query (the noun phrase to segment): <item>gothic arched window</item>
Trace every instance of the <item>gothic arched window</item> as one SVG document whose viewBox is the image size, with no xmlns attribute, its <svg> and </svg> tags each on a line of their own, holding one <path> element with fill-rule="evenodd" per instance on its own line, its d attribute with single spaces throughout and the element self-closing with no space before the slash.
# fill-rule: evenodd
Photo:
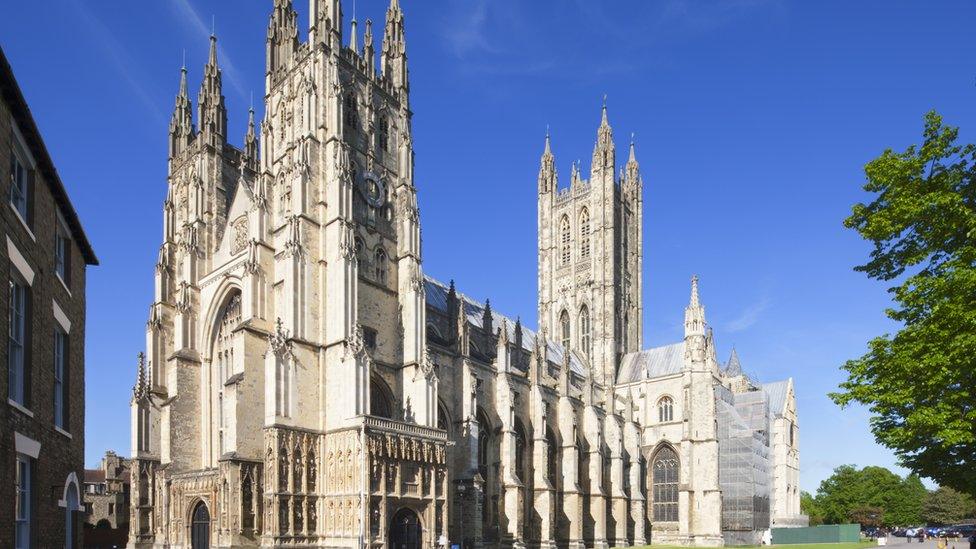
<svg viewBox="0 0 976 549">
<path fill-rule="evenodd" d="M 666 396 L 659 399 L 658 403 L 659 421 L 662 422 L 669 422 L 673 421 L 673 414 L 674 402 L 671 397 Z"/>
<path fill-rule="evenodd" d="M 357 100 L 354 92 L 350 92 L 345 96 L 344 105 L 344 121 L 347 129 L 356 129 L 358 125 L 358 109 Z"/>
<path fill-rule="evenodd" d="M 561 340 L 565 352 L 569 352 L 571 341 L 571 333 L 570 320 L 568 312 L 564 310 L 560 316 Z"/>
<path fill-rule="evenodd" d="M 557 486 L 557 465 L 559 461 L 559 450 L 555 435 L 551 428 L 546 427 L 547 466 L 546 476 L 551 486 L 555 489 Z"/>
<path fill-rule="evenodd" d="M 678 493 L 679 471 L 678 455 L 671 447 L 663 447 L 655 456 L 652 466 L 652 491 L 653 521 L 658 522 L 676 522 L 678 518 Z"/>
<path fill-rule="evenodd" d="M 389 419 L 393 419 L 393 405 L 391 401 L 389 390 L 385 382 L 374 376 L 370 381 L 370 415 Z"/>
<path fill-rule="evenodd" d="M 521 421 L 516 418 L 515 427 L 515 473 L 517 478 L 525 484 L 529 481 L 525 457 L 527 445 L 527 440 L 525 431 Z"/>
<path fill-rule="evenodd" d="M 381 284 L 385 284 L 387 280 L 387 271 L 388 265 L 386 251 L 380 247 L 375 252 L 374 257 L 375 277 L 377 282 Z"/>
<path fill-rule="evenodd" d="M 234 355 L 233 342 L 234 332 L 241 320 L 241 294 L 235 291 L 227 301 L 214 328 L 211 356 L 211 362 L 213 390 L 213 401 L 216 411 L 216 433 L 218 457 L 226 451 L 225 444 L 225 429 L 228 425 L 227 414 L 223 392 L 225 383 L 230 376 L 234 374 Z"/>
<path fill-rule="evenodd" d="M 584 207 L 580 214 L 579 221 L 580 254 L 580 259 L 585 260 L 589 259 L 590 253 L 590 217 L 587 209 Z"/>
<path fill-rule="evenodd" d="M 561 220 L 560 225 L 560 264 L 565 266 L 569 264 L 571 260 L 571 251 L 570 244 L 571 238 L 569 217 L 564 215 Z"/>
<path fill-rule="evenodd" d="M 581 307 L 579 315 L 579 334 L 580 350 L 586 354 L 587 358 L 592 359 L 592 342 L 590 316 L 588 309 L 585 305 Z"/>
<path fill-rule="evenodd" d="M 389 151 L 389 123 L 387 117 L 384 115 L 380 115 L 377 125 L 377 134 L 378 146 L 381 151 Z"/>
</svg>

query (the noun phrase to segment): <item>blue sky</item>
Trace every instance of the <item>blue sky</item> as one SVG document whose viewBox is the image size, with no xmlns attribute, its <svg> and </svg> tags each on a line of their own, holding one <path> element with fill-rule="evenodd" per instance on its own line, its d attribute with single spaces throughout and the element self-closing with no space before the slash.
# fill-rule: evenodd
<svg viewBox="0 0 976 549">
<path fill-rule="evenodd" d="M 791 2 L 776 0 L 642 0 L 606 2 L 579 0 L 401 0 L 406 13 L 416 157 L 426 271 L 437 278 L 455 278 L 463 291 L 535 326 L 536 304 L 536 175 L 547 124 L 564 185 L 576 158 L 588 165 L 604 93 L 621 155 L 633 132 L 645 182 L 645 346 L 679 340 L 691 274 L 700 275 L 702 296 L 723 360 L 735 344 L 746 370 L 764 380 L 795 377 L 801 418 L 802 488 L 811 491 L 840 463 L 894 465 L 893 454 L 872 442 L 865 409 L 840 410 L 825 397 L 843 378 L 839 365 L 863 353 L 868 339 L 894 328 L 881 314 L 889 302 L 883 286 L 852 271 L 870 248 L 840 224 L 854 202 L 862 199 L 863 165 L 888 147 L 900 149 L 918 140 L 925 111 L 936 108 L 972 142 L 976 99 L 976 4 L 969 2 Z M 154 2 L 50 0 L 9 3 L 0 19 L 0 39 L 103 265 L 89 270 L 88 299 L 86 462 L 94 465 L 106 448 L 129 452 L 128 407 L 136 354 L 143 349 L 165 190 L 166 134 L 184 48 L 193 89 L 199 85 L 212 20 L 216 22 L 233 142 L 240 144 L 252 91 L 261 110 L 268 1 L 160 0 Z M 387 0 L 358 0 L 357 17 L 382 22 Z M 345 1 L 346 21 L 353 14 L 352 0 Z M 307 2 L 298 2 L 304 25 Z"/>
</svg>

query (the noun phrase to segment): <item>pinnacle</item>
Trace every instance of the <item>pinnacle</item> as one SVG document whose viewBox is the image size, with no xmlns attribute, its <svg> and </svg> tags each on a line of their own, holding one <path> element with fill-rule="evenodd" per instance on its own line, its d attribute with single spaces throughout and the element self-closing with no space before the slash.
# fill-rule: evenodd
<svg viewBox="0 0 976 549">
<path fill-rule="evenodd" d="M 210 34 L 210 46 L 208 62 L 209 65 L 215 67 L 217 66 L 217 38 L 215 34 Z"/>
<path fill-rule="evenodd" d="M 691 280 L 691 295 L 690 300 L 689 307 L 700 307 L 699 290 L 698 285 L 699 279 L 697 275 L 694 275 Z"/>
<path fill-rule="evenodd" d="M 628 163 L 636 163 L 636 158 L 634 137 L 632 133 L 631 140 L 629 150 L 629 156 Z"/>
</svg>

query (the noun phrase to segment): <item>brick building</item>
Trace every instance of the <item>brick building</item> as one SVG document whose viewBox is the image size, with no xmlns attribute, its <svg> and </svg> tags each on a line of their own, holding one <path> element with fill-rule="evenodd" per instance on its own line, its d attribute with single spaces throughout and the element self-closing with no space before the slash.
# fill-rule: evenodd
<svg viewBox="0 0 976 549">
<path fill-rule="evenodd" d="M 130 472 L 130 459 L 118 456 L 114 451 L 107 451 L 98 469 L 86 469 L 84 476 L 83 500 L 86 512 L 85 523 L 93 527 L 128 531 L 129 512 Z"/>
<path fill-rule="evenodd" d="M 0 347 L 6 375 L 0 376 L 0 389 L 6 397 L 6 405 L 0 406 L 0 517 L 0 547 L 79 547 L 81 542 L 80 479 L 84 469 L 84 368 L 86 267 L 98 263 L 5 56 L 0 49 L 0 165 L 3 169 L 0 187 L 0 268 L 9 285 L 2 299 L 7 315 L 0 315 L 0 330 L 8 334 L 6 344 Z"/>
</svg>

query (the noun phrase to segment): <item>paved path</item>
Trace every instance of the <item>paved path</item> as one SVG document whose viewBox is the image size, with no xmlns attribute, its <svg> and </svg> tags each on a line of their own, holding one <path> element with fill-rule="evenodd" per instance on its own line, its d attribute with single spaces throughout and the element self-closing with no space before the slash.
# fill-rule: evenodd
<svg viewBox="0 0 976 549">
<path fill-rule="evenodd" d="M 894 537 L 889 537 L 887 547 L 897 547 L 900 549 L 937 549 L 937 543 L 935 539 L 927 538 L 924 543 L 920 543 L 916 537 L 909 543 L 906 538 Z M 965 540 L 957 540 L 949 539 L 947 549 L 970 549 L 970 544 Z"/>
</svg>

